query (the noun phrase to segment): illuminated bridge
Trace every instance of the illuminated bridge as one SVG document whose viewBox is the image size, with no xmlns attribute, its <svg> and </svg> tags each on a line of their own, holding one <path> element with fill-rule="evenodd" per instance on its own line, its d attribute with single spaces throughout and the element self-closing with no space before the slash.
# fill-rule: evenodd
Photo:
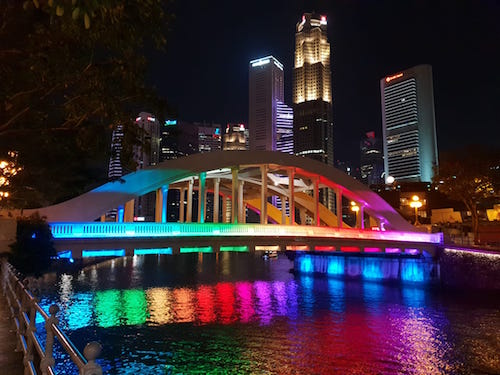
<svg viewBox="0 0 500 375">
<path fill-rule="evenodd" d="M 58 250 L 71 250 L 74 258 L 103 255 L 128 255 L 154 253 L 171 254 L 193 252 L 283 250 L 328 254 L 358 253 L 368 255 L 433 256 L 437 247 L 442 243 L 442 234 L 431 234 L 419 232 L 374 192 L 356 180 L 334 168 L 313 160 L 277 152 L 223 151 L 193 155 L 180 159 L 170 160 L 125 176 L 119 181 L 110 182 L 76 198 L 56 205 L 35 210 L 49 220 Z M 155 222 L 134 222 L 134 203 L 136 198 L 151 192 L 155 193 Z M 343 220 L 342 207 L 357 206 L 355 225 L 350 226 Z M 176 205 L 168 207 L 166 197 L 169 190 L 178 190 L 180 198 Z M 105 222 L 105 212 L 118 208 L 117 222 Z M 179 222 L 167 222 L 169 209 L 178 210 Z M 254 223 L 246 223 L 248 209 L 256 213 Z"/>
</svg>

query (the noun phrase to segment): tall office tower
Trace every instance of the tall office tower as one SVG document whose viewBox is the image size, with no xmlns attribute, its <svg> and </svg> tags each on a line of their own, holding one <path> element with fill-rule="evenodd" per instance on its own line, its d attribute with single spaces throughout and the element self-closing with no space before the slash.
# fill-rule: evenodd
<svg viewBox="0 0 500 375">
<path fill-rule="evenodd" d="M 293 144 L 293 109 L 285 104 L 277 100 L 276 105 L 276 150 L 287 153 L 292 154 L 294 153 Z"/>
<path fill-rule="evenodd" d="M 108 177 L 111 181 L 119 178 L 123 176 L 123 171 L 121 161 L 121 156 L 123 136 L 124 136 L 123 129 L 123 125 L 117 125 L 116 129 L 112 131 L 111 149 L 111 153 L 108 170 Z"/>
<path fill-rule="evenodd" d="M 380 138 L 375 137 L 375 132 L 371 131 L 366 133 L 360 144 L 360 178 L 363 183 L 370 185 L 382 184 L 384 182 L 382 177 L 384 170 L 384 166 L 382 150 L 382 146 Z"/>
<path fill-rule="evenodd" d="M 246 150 L 248 142 L 248 129 L 246 129 L 244 124 L 228 124 L 222 138 L 223 143 L 222 148 L 224 151 L 239 150 Z"/>
<path fill-rule="evenodd" d="M 294 150 L 296 154 L 313 158 L 333 166 L 333 130 L 332 97 L 330 62 L 330 46 L 327 36 L 327 21 L 326 16 L 320 16 L 306 12 L 296 26 L 294 79 L 293 83 L 294 123 Z"/>
<path fill-rule="evenodd" d="M 300 22 L 296 25 L 294 74 L 293 78 L 294 142 L 294 150 L 295 154 L 315 159 L 332 166 L 334 165 L 333 136 L 332 93 L 330 61 L 330 46 L 327 36 L 327 17 L 305 12 Z M 334 193 L 328 189 L 321 189 L 320 194 L 320 201 L 333 212 L 335 205 Z"/>
<path fill-rule="evenodd" d="M 141 145 L 134 147 L 134 158 L 137 164 L 137 170 L 150 166 L 158 164 L 160 159 L 160 124 L 153 115 L 142 111 L 136 119 L 136 124 L 142 129 L 141 133 Z M 134 206 L 134 216 L 136 220 L 147 221 L 154 221 L 155 217 L 155 204 L 156 196 L 154 191 L 140 197 L 136 198 Z"/>
<path fill-rule="evenodd" d="M 430 65 L 419 65 L 380 79 L 382 114 L 385 177 L 392 176 L 397 182 L 431 182 L 433 175 L 433 167 L 438 165 L 436 132 L 434 106 L 432 75 L 432 69 Z"/>
<path fill-rule="evenodd" d="M 278 102 L 284 103 L 284 83 L 283 65 L 276 59 L 272 56 L 269 56 L 250 61 L 249 66 L 249 120 L 250 142 L 250 150 L 276 150 L 277 138 L 277 132 Z"/>
</svg>

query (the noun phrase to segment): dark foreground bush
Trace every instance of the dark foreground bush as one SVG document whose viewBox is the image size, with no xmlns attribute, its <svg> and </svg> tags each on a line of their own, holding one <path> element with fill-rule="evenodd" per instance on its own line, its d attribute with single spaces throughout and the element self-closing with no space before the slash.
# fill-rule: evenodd
<svg viewBox="0 0 500 375">
<path fill-rule="evenodd" d="M 56 255 L 56 251 L 53 245 L 53 238 L 48 223 L 36 213 L 28 217 L 22 217 L 17 219 L 16 242 L 10 245 L 12 251 L 9 257 L 9 262 L 20 272 L 26 276 L 32 276 L 39 277 L 50 268 L 52 260 Z"/>
</svg>

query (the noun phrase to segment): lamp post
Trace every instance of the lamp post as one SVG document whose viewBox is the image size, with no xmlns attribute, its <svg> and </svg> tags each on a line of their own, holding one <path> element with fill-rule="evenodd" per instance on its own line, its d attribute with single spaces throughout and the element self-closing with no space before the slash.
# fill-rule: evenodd
<svg viewBox="0 0 500 375">
<path fill-rule="evenodd" d="M 418 210 L 421 206 L 422 208 L 422 203 L 417 195 L 413 195 L 412 197 L 412 201 L 410 203 L 410 207 L 414 208 L 415 210 L 415 221 L 414 225 L 419 225 L 418 218 Z"/>
<path fill-rule="evenodd" d="M 360 207 L 355 203 L 357 202 L 352 201 L 350 202 L 351 206 L 351 211 L 355 212 L 355 227 L 357 227 L 358 221 L 358 213 L 360 209 Z"/>
</svg>

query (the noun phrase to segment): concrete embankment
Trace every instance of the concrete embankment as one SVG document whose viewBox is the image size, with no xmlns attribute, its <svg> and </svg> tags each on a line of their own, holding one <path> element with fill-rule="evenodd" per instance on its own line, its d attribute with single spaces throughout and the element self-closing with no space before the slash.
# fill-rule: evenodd
<svg viewBox="0 0 500 375">
<path fill-rule="evenodd" d="M 484 250 L 469 249 L 450 247 L 445 247 L 439 258 L 441 282 L 444 286 L 454 288 L 476 289 L 496 291 L 500 291 L 500 252 Z"/>
</svg>

